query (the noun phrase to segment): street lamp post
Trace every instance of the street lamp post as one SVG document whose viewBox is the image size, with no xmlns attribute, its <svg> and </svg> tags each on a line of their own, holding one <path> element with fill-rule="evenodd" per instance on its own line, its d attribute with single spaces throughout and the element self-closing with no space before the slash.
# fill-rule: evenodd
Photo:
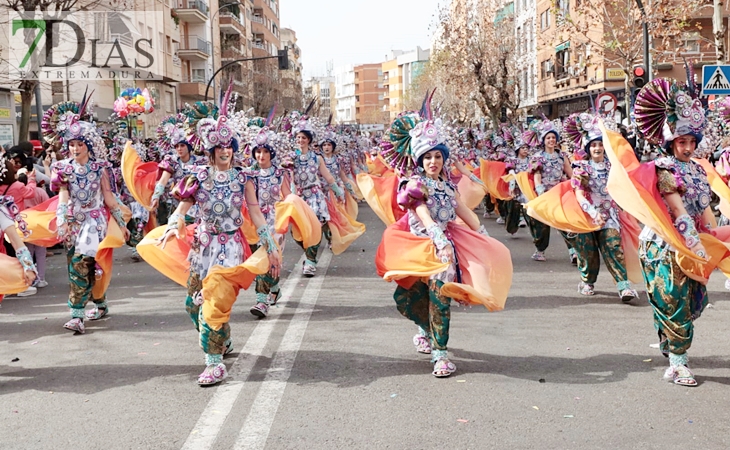
<svg viewBox="0 0 730 450">
<path fill-rule="evenodd" d="M 653 79 L 653 75 L 652 66 L 650 58 L 650 47 L 647 17 L 642 0 L 636 0 L 636 3 L 642 15 L 643 21 L 642 27 L 643 35 L 643 53 L 644 65 L 646 69 L 647 75 L 647 82 L 649 82 Z"/>
<path fill-rule="evenodd" d="M 226 3 L 219 7 L 218 10 L 211 14 L 210 19 L 211 49 L 212 50 L 211 57 L 212 64 L 210 65 L 215 72 L 212 78 L 213 87 L 215 92 L 215 75 L 220 71 L 215 71 L 215 50 L 213 43 L 214 43 L 214 28 L 213 24 L 215 15 L 220 13 L 222 9 L 232 6 L 243 6 L 245 9 L 245 4 L 238 2 L 234 2 L 230 3 Z M 207 88 L 206 90 L 206 101 L 207 99 Z M 208 87 L 210 87 L 210 83 L 209 81 Z M 221 47 L 222 50 L 222 44 Z"/>
</svg>

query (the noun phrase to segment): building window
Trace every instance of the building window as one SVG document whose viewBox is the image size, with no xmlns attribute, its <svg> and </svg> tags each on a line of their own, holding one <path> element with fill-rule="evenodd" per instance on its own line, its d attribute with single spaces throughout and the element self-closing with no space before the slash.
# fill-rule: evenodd
<svg viewBox="0 0 730 450">
<path fill-rule="evenodd" d="M 557 25 L 561 25 L 564 23 L 565 19 L 569 14 L 569 0 L 557 0 L 557 9 L 558 9 L 556 21 Z"/>
<path fill-rule="evenodd" d="M 700 53 L 700 32 L 688 32 L 684 33 L 683 40 L 684 48 L 685 52 L 692 53 Z"/>
<path fill-rule="evenodd" d="M 545 30 L 549 28 L 551 24 L 551 15 L 550 10 L 545 10 L 547 11 L 542 12 L 540 16 L 541 24 L 541 30 Z"/>
<path fill-rule="evenodd" d="M 191 82 L 200 82 L 204 83 L 207 82 L 205 69 L 191 69 Z"/>
<path fill-rule="evenodd" d="M 564 48 L 556 52 L 556 65 L 555 69 L 556 73 L 556 78 L 559 79 L 565 78 L 569 76 L 568 71 L 570 64 L 570 48 Z"/>
<path fill-rule="evenodd" d="M 176 111 L 174 97 L 172 92 L 168 91 L 165 92 L 166 102 L 165 106 L 166 112 L 171 113 Z"/>
</svg>

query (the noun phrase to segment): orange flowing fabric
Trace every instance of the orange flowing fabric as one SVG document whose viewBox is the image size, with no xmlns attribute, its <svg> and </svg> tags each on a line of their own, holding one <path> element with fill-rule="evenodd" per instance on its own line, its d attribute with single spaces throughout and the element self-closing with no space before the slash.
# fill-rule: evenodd
<svg viewBox="0 0 730 450">
<path fill-rule="evenodd" d="M 24 280 L 24 271 L 19 261 L 15 258 L 2 253 L 0 256 L 0 294 L 9 295 L 25 291 L 28 287 Z M 0 303 L 2 300 L 2 295 L 0 295 Z M 0 237 L 4 234 L 0 231 Z"/>
<path fill-rule="evenodd" d="M 127 141 L 122 156 L 121 163 L 122 175 L 125 183 L 129 191 L 135 200 L 147 210 L 152 211 L 150 205 L 156 182 L 158 178 L 158 163 L 154 162 L 143 163 L 139 156 L 132 146 L 131 141 Z"/>
<path fill-rule="evenodd" d="M 342 253 L 359 237 L 365 232 L 365 225 L 349 217 L 345 210 L 343 205 L 335 200 L 334 195 L 331 191 L 326 201 L 330 217 L 328 224 L 331 235 L 331 245 L 333 254 L 338 255 Z"/>
<path fill-rule="evenodd" d="M 470 209 L 477 208 L 487 193 L 487 188 L 473 181 L 468 176 L 462 176 L 457 185 L 457 189 L 464 204 Z"/>
<path fill-rule="evenodd" d="M 619 211 L 619 217 L 621 228 L 621 245 L 624 252 L 625 266 L 629 280 L 634 283 L 639 284 L 643 283 L 643 272 L 641 268 L 638 253 L 639 239 L 638 237 L 641 231 L 641 228 L 637 220 L 632 216 L 624 211 Z"/>
<path fill-rule="evenodd" d="M 382 158 L 378 153 L 375 158 L 369 159 L 367 163 L 368 167 L 368 170 L 371 175 L 379 176 L 383 176 L 385 173 L 393 171 Z"/>
<path fill-rule="evenodd" d="M 353 220 L 357 220 L 359 213 L 359 207 L 355 198 L 347 191 L 345 191 L 345 203 L 344 207 L 349 217 L 353 219 Z"/>
<path fill-rule="evenodd" d="M 379 218 L 387 225 L 391 225 L 406 214 L 397 204 L 398 177 L 391 173 L 384 176 L 373 176 L 363 173 L 357 174 L 357 182 L 362 192 L 367 203 Z"/>
<path fill-rule="evenodd" d="M 560 230 L 575 233 L 586 233 L 599 230 L 600 229 L 582 209 L 579 203 L 569 180 L 560 183 L 535 199 L 530 201 L 525 205 L 527 214 L 543 223 Z"/>
<path fill-rule="evenodd" d="M 507 183 L 513 180 L 516 182 L 520 190 L 526 198 L 528 202 L 533 200 L 538 197 L 534 187 L 534 176 L 526 172 L 520 172 L 516 174 L 508 174 L 503 176 L 502 179 Z"/>
<path fill-rule="evenodd" d="M 100 267 L 103 272 L 101 279 L 97 279 L 93 287 L 92 292 L 93 298 L 101 298 L 106 292 L 111 281 L 113 265 L 113 250 L 120 247 L 125 244 L 122 231 L 114 219 L 108 222 L 107 234 L 100 244 L 95 257 L 95 261 Z"/>
<path fill-rule="evenodd" d="M 242 263 L 234 267 L 226 268 L 219 266 L 214 266 L 202 282 L 204 302 L 202 306 L 202 311 L 205 322 L 214 330 L 219 330 L 223 324 L 229 321 L 231 310 L 241 289 L 248 289 L 257 276 L 268 272 L 270 266 L 268 257 L 265 248 L 261 247 Z"/>
<path fill-rule="evenodd" d="M 730 218 L 730 189 L 722 177 L 710 163 L 708 160 L 700 158 L 693 158 L 694 161 L 703 167 L 707 173 L 708 181 L 712 190 L 720 198 L 719 208 L 722 213 L 726 217 Z"/>
<path fill-rule="evenodd" d="M 22 211 L 22 216 L 28 225 L 28 229 L 32 231 L 28 237 L 23 237 L 22 233 L 18 231 L 19 236 L 23 239 L 24 242 L 45 247 L 50 247 L 62 241 L 57 236 L 56 211 L 58 203 L 58 195 L 44 202 L 33 207 Z"/>
<path fill-rule="evenodd" d="M 355 195 L 355 199 L 359 201 L 364 199 L 364 197 L 356 181 L 350 178 L 349 178 L 345 181 L 349 182 L 352 187 L 353 190 Z"/>
<path fill-rule="evenodd" d="M 258 244 L 259 240 L 257 232 L 257 229 L 252 220 L 249 213 L 248 208 L 244 205 L 241 210 L 244 221 L 241 229 L 245 238 L 249 245 L 254 245 Z"/>
<path fill-rule="evenodd" d="M 443 294 L 454 299 L 472 304 L 481 304 L 491 311 L 498 311 L 504 308 L 511 283 L 513 270 L 510 252 L 505 246 L 495 239 L 481 235 L 464 226 L 452 223 L 447 226 L 452 237 L 456 253 L 461 269 L 462 283 L 445 283 L 442 288 Z M 377 251 L 375 260 L 377 273 L 387 281 L 394 281 L 405 288 L 410 288 L 416 281 L 444 271 L 449 267 L 437 259 L 435 248 L 430 238 L 414 236 L 409 230 L 407 219 L 402 219 L 387 227 Z"/>
<path fill-rule="evenodd" d="M 282 235 L 287 233 L 290 223 L 292 226 L 292 233 L 295 240 L 302 242 L 305 248 L 313 246 L 320 243 L 322 235 L 321 224 L 316 215 L 309 205 L 303 199 L 293 194 L 289 194 L 283 201 L 275 203 L 276 213 L 275 232 Z"/>
<path fill-rule="evenodd" d="M 195 230 L 197 225 L 192 224 L 183 229 L 184 231 L 179 239 L 173 236 L 167 241 L 164 249 L 155 241 L 162 237 L 168 227 L 164 225 L 156 228 L 146 235 L 136 248 L 140 256 L 150 265 L 164 275 L 181 286 L 186 287 L 189 274 L 189 268 L 188 256 Z"/>
<path fill-rule="evenodd" d="M 508 184 L 502 178 L 506 172 L 506 165 L 504 162 L 494 161 L 487 161 L 483 159 L 480 159 L 480 178 L 484 183 L 488 192 L 493 199 L 506 200 L 512 199 Z"/>
<path fill-rule="evenodd" d="M 676 259 L 679 266 L 687 276 L 703 284 L 707 283 L 709 276 L 716 267 L 721 269 L 726 275 L 730 275 L 730 264 L 727 260 L 728 256 L 728 244 L 724 241 L 730 241 L 730 231 L 726 231 L 727 227 L 715 228 L 709 233 L 700 233 L 700 239 L 708 254 L 708 261 L 702 260 L 688 248 L 674 226 L 668 211 L 656 186 L 657 178 L 654 163 L 639 164 L 630 146 L 621 135 L 603 128 L 603 140 L 607 155 L 612 163 L 608 185 L 609 192 L 616 202 L 627 212 L 649 227 L 676 250 Z"/>
</svg>

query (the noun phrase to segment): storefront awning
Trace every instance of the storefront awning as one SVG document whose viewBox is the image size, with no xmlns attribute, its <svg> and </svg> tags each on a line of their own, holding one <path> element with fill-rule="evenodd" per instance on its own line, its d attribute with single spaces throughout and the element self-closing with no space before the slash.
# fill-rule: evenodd
<svg viewBox="0 0 730 450">
<path fill-rule="evenodd" d="M 570 48 L 570 41 L 566 41 L 555 47 L 555 49 L 556 53 L 567 49 Z"/>
</svg>

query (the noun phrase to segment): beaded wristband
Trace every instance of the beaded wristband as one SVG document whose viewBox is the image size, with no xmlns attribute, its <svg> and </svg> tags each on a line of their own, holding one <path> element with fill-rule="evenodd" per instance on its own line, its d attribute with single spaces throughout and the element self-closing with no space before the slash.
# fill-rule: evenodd
<svg viewBox="0 0 730 450">
<path fill-rule="evenodd" d="M 126 226 L 121 209 L 118 207 L 116 207 L 110 210 L 112 216 L 113 216 L 120 228 L 125 228 Z"/>
<path fill-rule="evenodd" d="M 165 186 L 161 183 L 157 183 L 153 192 L 152 196 L 152 200 L 158 199 L 164 194 L 165 190 Z"/>
<path fill-rule="evenodd" d="M 25 271 L 32 271 L 37 273 L 36 267 L 33 261 L 33 259 L 27 247 L 24 246 L 16 250 L 16 257 Z"/>
<path fill-rule="evenodd" d="M 435 222 L 427 228 L 427 232 L 429 236 L 438 250 L 444 249 L 449 243 L 449 242 L 445 235 L 439 226 Z"/>
<path fill-rule="evenodd" d="M 276 244 L 269 230 L 267 225 L 263 225 L 257 229 L 257 236 L 258 234 L 260 244 L 264 247 L 268 254 L 270 254 L 277 250 Z"/>
<path fill-rule="evenodd" d="M 594 220 L 598 218 L 599 214 L 597 210 L 587 199 L 584 198 L 578 201 L 580 205 L 582 210 L 588 214 Z"/>
<path fill-rule="evenodd" d="M 56 216 L 57 226 L 60 226 L 67 222 L 68 209 L 68 205 L 65 203 L 61 203 L 57 205 Z"/>
<path fill-rule="evenodd" d="M 684 239 L 687 247 L 692 248 L 700 243 L 699 235 L 695 227 L 693 219 L 689 215 L 685 214 L 676 218 L 674 224 L 676 228 L 679 233 Z"/>
</svg>

